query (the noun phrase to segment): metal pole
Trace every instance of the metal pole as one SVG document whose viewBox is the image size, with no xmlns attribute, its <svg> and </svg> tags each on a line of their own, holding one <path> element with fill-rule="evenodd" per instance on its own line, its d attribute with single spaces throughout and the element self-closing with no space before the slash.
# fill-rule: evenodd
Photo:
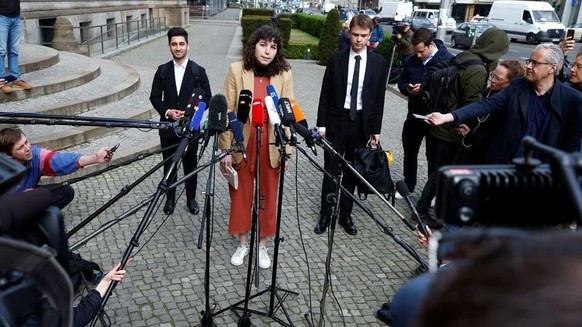
<svg viewBox="0 0 582 327">
<path fill-rule="evenodd" d="M 439 18 L 437 22 L 438 26 L 437 27 L 437 31 L 436 38 L 441 40 L 443 41 L 445 40 L 446 32 L 446 22 L 450 15 L 450 10 L 451 4 L 450 0 L 441 0 L 441 3 L 439 13 Z"/>
</svg>

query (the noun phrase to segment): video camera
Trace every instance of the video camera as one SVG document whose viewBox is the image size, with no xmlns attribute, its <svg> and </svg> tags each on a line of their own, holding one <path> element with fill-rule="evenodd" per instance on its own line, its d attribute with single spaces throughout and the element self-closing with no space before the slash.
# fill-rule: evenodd
<svg viewBox="0 0 582 327">
<path fill-rule="evenodd" d="M 529 136 L 522 140 L 523 147 L 534 148 L 539 152 L 549 154 L 552 160 L 547 164 L 531 158 L 531 150 L 525 158 L 516 159 L 512 165 L 489 165 L 445 166 L 438 169 L 437 188 L 436 216 L 451 224 L 516 227 L 531 227 L 554 226 L 576 222 L 581 227 L 582 190 L 577 170 L 582 169 L 580 154 L 570 154 L 542 145 Z"/>
<path fill-rule="evenodd" d="M 25 166 L 0 154 L 0 217 L 0 282 L 0 326 L 20 326 L 35 308 L 40 309 L 43 319 L 41 326 L 69 326 L 72 322 L 72 313 L 71 309 L 73 298 L 72 286 L 68 275 L 64 268 L 67 264 L 68 245 L 64 231 L 64 220 L 60 210 L 52 205 L 53 200 L 50 192 L 44 188 L 38 188 L 30 191 L 17 193 L 6 193 L 19 183 L 26 170 Z M 45 302 L 50 305 L 40 304 Z"/>
</svg>

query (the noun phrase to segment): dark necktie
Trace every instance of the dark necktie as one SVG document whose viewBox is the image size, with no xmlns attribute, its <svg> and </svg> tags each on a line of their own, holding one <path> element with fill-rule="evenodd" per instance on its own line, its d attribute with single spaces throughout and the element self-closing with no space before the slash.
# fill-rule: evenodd
<svg viewBox="0 0 582 327">
<path fill-rule="evenodd" d="M 356 55 L 355 57 L 356 61 L 352 80 L 352 86 L 350 94 L 351 98 L 350 105 L 350 118 L 353 122 L 357 117 L 357 106 L 358 84 L 359 79 L 360 61 L 361 57 L 360 55 Z"/>
</svg>

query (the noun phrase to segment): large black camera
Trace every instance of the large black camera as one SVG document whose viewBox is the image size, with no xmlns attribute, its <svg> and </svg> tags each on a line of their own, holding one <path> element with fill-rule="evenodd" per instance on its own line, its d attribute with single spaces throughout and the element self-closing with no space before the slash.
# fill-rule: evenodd
<svg viewBox="0 0 582 327">
<path fill-rule="evenodd" d="M 582 179 L 579 173 L 582 169 L 582 153 L 570 154 L 540 143 L 531 137 L 524 137 L 521 141 L 526 157 L 515 159 L 513 165 L 444 166 L 438 170 L 436 215 L 450 224 L 471 225 L 521 227 L 539 227 L 575 223 L 582 226 Z M 543 163 L 533 157 L 534 152 L 542 159 L 549 163 Z"/>
</svg>

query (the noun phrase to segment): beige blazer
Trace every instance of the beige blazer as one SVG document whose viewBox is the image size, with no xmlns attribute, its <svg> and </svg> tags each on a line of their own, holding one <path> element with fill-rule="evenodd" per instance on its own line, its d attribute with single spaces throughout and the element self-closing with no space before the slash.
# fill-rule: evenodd
<svg viewBox="0 0 582 327">
<path fill-rule="evenodd" d="M 228 112 L 234 112 L 238 117 L 238 98 L 240 91 L 244 89 L 249 90 L 254 93 L 254 71 L 244 70 L 242 61 L 230 64 L 223 88 L 223 93 L 227 99 L 228 107 Z M 270 78 L 270 84 L 274 86 L 279 98 L 293 98 L 293 82 L 291 70 L 279 74 Z M 273 126 L 269 124 L 267 130 L 269 141 L 269 154 L 271 167 L 275 168 L 279 166 L 280 155 L 278 147 L 274 145 L 276 139 Z M 219 135 L 219 150 L 230 150 L 234 138 L 231 131 L 225 131 Z M 244 146 L 247 147 L 250 133 L 255 131 L 252 127 L 252 109 L 249 113 L 249 118 L 243 126 Z M 243 159 L 243 155 L 237 152 L 232 154 L 234 163 L 240 163 Z M 286 153 L 291 155 L 291 147 L 286 145 Z M 289 129 L 285 127 L 285 132 L 289 135 Z"/>
</svg>

